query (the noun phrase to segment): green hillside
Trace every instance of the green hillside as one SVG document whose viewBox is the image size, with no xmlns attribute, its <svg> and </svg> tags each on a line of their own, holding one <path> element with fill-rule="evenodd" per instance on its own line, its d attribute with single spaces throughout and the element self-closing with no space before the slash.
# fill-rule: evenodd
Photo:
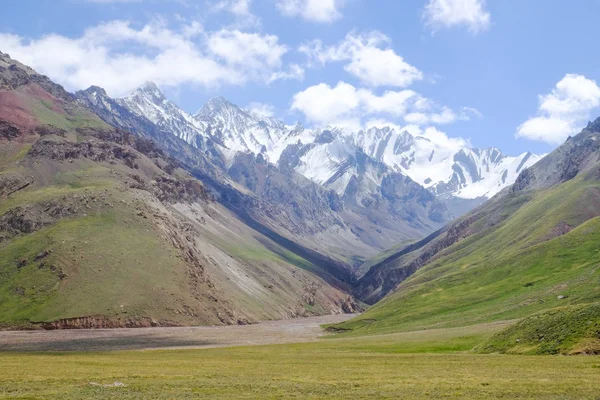
<svg viewBox="0 0 600 400">
<path fill-rule="evenodd" d="M 574 178 L 536 190 L 506 192 L 454 224 L 438 239 L 416 251 L 416 255 L 429 254 L 429 261 L 408 278 L 399 284 L 395 291 L 358 318 L 336 325 L 334 329 L 350 334 L 366 334 L 452 326 L 462 326 L 485 322 L 527 317 L 533 313 L 561 306 L 591 303 L 600 300 L 600 187 L 596 153 L 590 153 Z M 388 271 L 401 270 L 417 257 L 409 252 L 385 266 Z M 461 233 L 448 248 L 439 245 L 448 239 L 454 226 Z"/>
<path fill-rule="evenodd" d="M 477 352 L 484 353 L 537 354 L 600 354 L 600 303 L 595 303 L 574 306 L 560 307 L 535 314 L 501 331 L 477 347 Z"/>
<path fill-rule="evenodd" d="M 319 267 L 288 251 L 250 227 L 213 199 L 203 184 L 182 168 L 154 142 L 108 126 L 60 87 L 19 63 L 2 56 L 12 63 L 10 68 L 0 70 L 0 242 L 0 328 L 30 327 L 63 328 L 217 324 L 244 324 L 263 320 L 341 312 L 350 296 L 319 277 Z"/>
</svg>

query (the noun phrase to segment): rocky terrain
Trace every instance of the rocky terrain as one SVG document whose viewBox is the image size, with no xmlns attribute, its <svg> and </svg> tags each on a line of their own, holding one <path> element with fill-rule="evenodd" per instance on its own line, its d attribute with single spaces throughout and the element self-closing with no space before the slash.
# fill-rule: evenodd
<svg viewBox="0 0 600 400">
<path fill-rule="evenodd" d="M 351 280 L 354 269 L 366 259 L 402 241 L 418 238 L 439 228 L 452 217 L 435 197 L 403 175 L 393 173 L 384 165 L 362 156 L 364 165 L 349 171 L 356 183 L 345 192 L 313 180 L 300 173 L 294 160 L 300 150 L 292 145 L 277 144 L 277 150 L 282 152 L 280 161 L 276 163 L 264 151 L 249 152 L 245 151 L 241 143 L 262 143 L 260 138 L 285 136 L 289 141 L 308 133 L 300 127 L 289 132 L 282 122 L 270 120 L 264 123 L 222 98 L 212 99 L 193 118 L 167 100 L 155 85 L 148 83 L 123 99 L 110 99 L 102 89 L 95 87 L 77 93 L 78 100 L 94 111 L 106 122 L 151 138 L 160 143 L 168 153 L 207 185 L 218 200 L 236 213 L 247 222 L 294 252 L 300 251 L 315 262 L 330 265 L 345 282 Z M 378 183 L 370 181 L 365 166 L 379 171 Z M 237 134 L 241 128 L 252 137 L 242 138 Z M 387 192 L 382 192 L 381 186 L 385 179 Z"/>
<path fill-rule="evenodd" d="M 5 250 L 0 258 L 4 280 L 0 293 L 6 307 L 0 310 L 0 324 L 40 325 L 48 328 L 131 327 L 200 323 L 243 324 L 269 319 L 360 311 L 360 300 L 374 303 L 458 241 L 502 222 L 510 205 L 492 200 L 490 205 L 439 231 L 452 217 L 446 202 L 503 170 L 498 190 L 511 182 L 511 176 L 538 160 L 529 154 L 516 161 L 495 150 L 461 150 L 453 161 L 472 172 L 471 179 L 454 167 L 454 178 L 432 186 L 409 172 L 421 163 L 417 152 L 405 158 L 418 138 L 384 129 L 353 134 L 340 130 L 307 130 L 299 125 L 291 128 L 274 119 L 260 119 L 221 98 L 211 100 L 196 115 L 189 115 L 165 98 L 156 85 L 149 83 L 123 99 L 112 99 L 98 86 L 72 94 L 2 53 L 0 112 L 2 148 L 0 154 L 0 245 Z M 413 244 L 372 264 L 368 259 L 402 242 Z M 522 174 L 514 188 L 537 182 L 539 174 L 527 181 L 527 172 Z M 394 149 L 394 163 L 384 156 L 390 144 Z M 558 226 L 553 232 L 568 232 L 574 225 Z M 431 151 L 429 162 L 436 160 L 436 148 Z M 579 167 L 564 165 L 565 174 Z M 126 282 L 138 282 L 133 291 Z M 81 297 L 91 291 L 95 296 Z"/>
<path fill-rule="evenodd" d="M 228 192 L 215 188 L 241 188 L 232 180 L 215 185 L 221 171 L 210 169 L 219 163 L 171 135 L 162 137 L 160 129 L 124 110 L 122 115 L 112 114 L 114 126 L 98 117 L 87 104 L 32 70 L 1 54 L 0 124 L 3 133 L 0 144 L 0 327 L 83 328 L 162 326 L 201 324 L 246 324 L 268 319 L 355 312 L 358 306 L 338 277 L 322 264 L 316 265 L 292 252 L 268 236 L 254 229 L 219 201 Z M 200 170 L 208 171 L 212 179 L 205 182 L 197 179 Z M 177 159 L 170 153 L 178 146 L 177 150 Z"/>
</svg>

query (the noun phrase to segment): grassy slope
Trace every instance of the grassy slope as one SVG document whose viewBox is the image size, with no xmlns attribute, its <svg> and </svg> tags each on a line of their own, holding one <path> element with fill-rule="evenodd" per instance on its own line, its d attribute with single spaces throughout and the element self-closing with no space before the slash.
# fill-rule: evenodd
<svg viewBox="0 0 600 400">
<path fill-rule="evenodd" d="M 404 241 L 383 252 L 378 254 L 375 256 L 368 259 L 361 264 L 356 271 L 356 272 L 359 277 L 364 275 L 366 273 L 375 265 L 381 262 L 393 254 L 398 252 L 407 246 L 415 242 L 416 241 Z"/>
<path fill-rule="evenodd" d="M 600 303 L 560 307 L 532 315 L 498 333 L 485 342 L 478 346 L 477 350 L 482 353 L 492 353 L 496 352 L 518 354 L 600 354 Z"/>
<path fill-rule="evenodd" d="M 593 302 L 600 298 L 600 244 L 600 218 L 588 219 L 598 211 L 600 183 L 579 177 L 560 186 L 537 193 L 535 197 L 523 205 L 505 222 L 459 242 L 446 251 L 444 256 L 427 265 L 399 286 L 399 290 L 356 319 L 340 324 L 337 328 L 351 330 L 350 334 L 377 333 L 440 326 L 458 326 L 483 322 L 524 317 L 534 312 L 562 305 Z M 578 228 L 563 236 L 548 240 L 553 228 L 563 222 Z M 559 295 L 569 296 L 559 301 Z"/>
<path fill-rule="evenodd" d="M 174 246 L 160 219 L 152 218 L 157 207 L 170 216 L 171 209 L 160 204 L 148 193 L 131 189 L 122 176 L 139 175 L 149 182 L 162 172 L 148 159 L 138 154 L 140 169 L 132 170 L 121 163 L 103 163 L 82 159 L 61 162 L 26 156 L 38 137 L 25 133 L 16 141 L 1 141 L 0 146 L 0 175 L 6 173 L 31 178 L 31 185 L 0 200 L 0 216 L 17 207 L 51 203 L 78 208 L 78 212 L 32 234 L 21 234 L 0 242 L 0 326 L 13 326 L 75 317 L 98 316 L 121 321 L 151 318 L 162 323 L 191 324 L 218 324 L 225 320 L 235 323 L 237 319 L 255 320 L 288 317 L 290 312 L 316 314 L 328 313 L 345 296 L 310 273 L 296 273 L 294 266 L 314 272 L 315 266 L 267 241 L 254 239 L 252 230 L 238 221 L 223 221 L 228 225 L 219 231 L 221 240 L 212 240 L 209 235 L 197 234 L 196 242 L 212 242 L 215 246 L 205 246 L 208 252 L 200 252 L 208 281 L 195 282 L 190 276 L 190 264 L 184 260 L 181 249 Z M 86 134 L 75 132 L 76 128 L 109 128 L 97 116 L 77 105 L 53 97 L 35 85 L 27 85 L 9 92 L 2 106 L 10 110 L 16 104 L 27 117 L 28 126 L 51 125 L 65 130 L 65 141 L 76 142 L 89 140 Z M 304 292 L 311 283 L 320 284 L 315 300 L 305 300 Z M 81 200 L 82 196 L 95 199 L 90 210 Z M 42 260 L 36 260 L 36 255 L 48 249 L 53 252 Z M 195 223 L 196 214 L 181 217 Z M 210 262 L 217 255 L 221 256 L 218 263 Z M 201 201 L 195 212 L 203 212 Z M 228 251 L 234 259 L 223 258 Z M 26 260 L 25 266 L 17 267 L 21 260 Z M 232 232 L 238 235 L 234 241 L 231 237 Z"/>
<path fill-rule="evenodd" d="M 596 357 L 551 357 L 475 355 L 468 351 L 473 345 L 499 329 L 503 325 L 486 325 L 474 327 L 347 339 L 335 339 L 306 344 L 247 347 L 224 349 L 72 354 L 0 354 L 0 398 L 53 398 L 70 399 L 121 398 L 125 399 L 250 398 L 354 399 L 362 398 L 437 399 L 452 397 L 474 399 L 592 399 L 597 397 L 597 383 L 600 376 L 600 359 Z M 124 383 L 125 387 L 94 387 L 90 382 L 103 384 Z"/>
<path fill-rule="evenodd" d="M 39 203 L 43 201 L 58 200 L 67 203 L 78 196 L 102 196 L 112 207 L 89 210 L 87 216 L 63 219 L 53 225 L 28 235 L 21 235 L 2 245 L 0 255 L 0 324 L 18 321 L 48 321 L 56 319 L 101 314 L 109 316 L 150 315 L 158 319 L 164 319 L 172 315 L 168 311 L 180 302 L 193 300 L 191 294 L 185 294 L 187 274 L 185 265 L 176 255 L 174 249 L 162 240 L 149 222 L 137 216 L 130 194 L 122 190 L 117 181 L 111 180 L 109 168 L 85 161 L 74 166 L 72 170 L 59 171 L 43 186 L 17 192 L 0 206 L 0 214 L 18 205 Z M 35 256 L 48 248 L 53 251 L 44 260 L 35 261 Z M 51 266 L 69 275 L 62 281 Z M 17 269 L 16 260 L 27 259 L 26 266 Z M 170 293 L 178 294 L 174 299 Z"/>
</svg>

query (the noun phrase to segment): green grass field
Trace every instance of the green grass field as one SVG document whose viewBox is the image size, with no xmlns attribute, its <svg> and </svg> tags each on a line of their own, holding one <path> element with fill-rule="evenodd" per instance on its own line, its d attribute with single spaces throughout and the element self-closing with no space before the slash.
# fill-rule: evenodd
<svg viewBox="0 0 600 400">
<path fill-rule="evenodd" d="M 600 217 L 592 217 L 597 214 L 600 188 L 597 181 L 577 178 L 562 185 L 539 193 L 516 210 L 510 209 L 511 216 L 504 222 L 490 227 L 455 244 L 400 285 L 398 289 L 359 317 L 338 325 L 339 329 L 347 330 L 347 335 L 362 335 L 441 327 L 459 326 L 526 317 L 536 312 L 562 306 L 593 303 L 600 300 Z M 563 223 L 577 227 L 564 235 L 552 238 L 553 229 Z"/>
<path fill-rule="evenodd" d="M 471 352 L 473 346 L 503 328 L 505 324 L 488 324 L 466 328 L 458 328 L 345 339 L 329 339 L 307 344 L 244 347 L 223 349 L 146 351 L 106 353 L 24 354 L 0 353 L 0 397 L 25 399 L 42 398 L 79 399 L 189 399 L 194 398 L 279 399 L 366 399 L 383 398 L 406 399 L 440 399 L 453 398 L 476 399 L 600 399 L 600 357 L 478 355 Z M 117 381 L 126 386 L 104 387 L 93 384 L 112 385 Z"/>
</svg>

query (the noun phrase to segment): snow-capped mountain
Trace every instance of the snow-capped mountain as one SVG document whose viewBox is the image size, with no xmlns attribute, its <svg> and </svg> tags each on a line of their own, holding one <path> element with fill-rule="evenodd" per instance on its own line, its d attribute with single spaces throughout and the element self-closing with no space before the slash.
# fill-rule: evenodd
<svg viewBox="0 0 600 400">
<path fill-rule="evenodd" d="M 312 143 L 305 144 L 299 143 L 288 146 L 281 156 L 278 164 L 288 166 L 329 190 L 333 190 L 345 203 L 374 210 L 382 210 L 391 215 L 399 216 L 406 220 L 413 218 L 410 214 L 416 210 L 427 215 L 428 219 L 440 223 L 449 217 L 445 207 L 438 207 L 435 195 L 425 189 L 406 175 L 395 171 L 365 154 L 362 150 L 346 142 L 343 138 L 328 130 L 319 133 Z"/>
<path fill-rule="evenodd" d="M 194 116 L 195 119 L 208 127 L 207 134 L 228 149 L 243 152 L 251 152 L 255 154 L 262 154 L 269 162 L 277 163 L 283 150 L 290 144 L 296 143 L 299 139 L 303 142 L 310 142 L 313 138 L 313 132 L 305 130 L 300 124 L 291 129 L 281 121 L 274 118 L 260 118 L 231 103 L 222 97 L 210 99 Z"/>
<path fill-rule="evenodd" d="M 404 173 L 437 195 L 450 196 L 467 199 L 490 198 L 514 182 L 521 171 L 536 163 L 541 157 L 527 152 L 515 157 L 507 156 L 496 148 L 474 149 L 465 147 L 459 148 L 444 145 L 424 136 L 412 135 L 408 131 L 396 132 L 393 128 L 373 128 L 353 134 L 346 134 L 346 140 L 360 148 L 372 158 L 385 164 L 397 171 Z"/>
<path fill-rule="evenodd" d="M 184 111 L 165 97 L 155 83 L 147 82 L 125 97 L 116 99 L 119 104 L 125 107 L 138 116 L 143 116 L 162 129 L 167 130 L 171 132 L 178 137 L 200 148 L 206 137 L 207 125 L 196 119 Z"/>
<path fill-rule="evenodd" d="M 390 127 L 368 129 L 355 132 L 335 128 L 308 130 L 299 125 L 291 128 L 275 118 L 262 118 L 240 108 L 221 97 L 211 99 L 192 117 L 164 97 L 155 84 L 147 83 L 118 102 L 133 112 L 146 118 L 197 147 L 207 138 L 220 145 L 227 157 L 232 158 L 236 152 L 248 152 L 262 155 L 264 159 L 274 164 L 286 164 L 313 181 L 343 196 L 350 184 L 360 177 L 361 191 L 378 192 L 384 174 L 395 173 L 404 175 L 426 188 L 440 198 L 481 199 L 489 198 L 514 182 L 521 171 L 536 163 L 542 157 L 529 153 L 524 153 L 516 157 L 507 156 L 496 148 L 476 149 L 452 145 L 423 134 L 415 135 L 405 130 L 399 131 Z M 366 170 L 368 163 L 358 164 L 362 157 L 372 160 L 374 169 Z"/>
</svg>

